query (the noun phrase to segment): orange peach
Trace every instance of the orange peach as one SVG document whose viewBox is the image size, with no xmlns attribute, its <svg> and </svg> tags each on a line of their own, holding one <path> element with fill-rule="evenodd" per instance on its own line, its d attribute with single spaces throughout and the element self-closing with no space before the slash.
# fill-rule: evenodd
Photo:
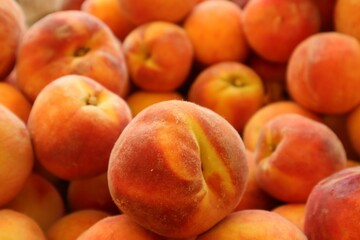
<svg viewBox="0 0 360 240">
<path fill-rule="evenodd" d="M 31 110 L 28 122 L 28 128 L 30 132 L 36 156 L 41 165 L 48 171 L 55 176 L 62 179 L 69 180 L 92 177 L 105 172 L 107 169 L 108 159 L 113 145 L 125 126 L 131 121 L 131 112 L 125 101 L 120 97 L 92 79 L 81 75 L 66 75 L 53 81 L 42 90 L 35 101 Z"/>
<path fill-rule="evenodd" d="M 130 108 L 132 112 L 133 116 L 135 116 L 141 111 L 147 107 L 153 104 L 164 101 L 171 100 L 184 100 L 184 97 L 179 93 L 175 91 L 165 92 L 156 92 L 140 90 L 136 90 L 138 91 L 134 91 L 128 95 L 126 99 L 125 99 Z"/>
<path fill-rule="evenodd" d="M 200 3 L 195 6 L 184 21 L 183 26 L 190 38 L 193 44 L 195 53 L 195 60 L 203 65 L 208 66 L 212 64 L 224 61 L 237 61 L 241 62 L 245 61 L 249 50 L 243 30 L 242 12 L 239 6 L 234 3 L 229 1 L 213 0 L 208 0 Z"/>
<path fill-rule="evenodd" d="M 156 21 L 138 26 L 127 35 L 123 42 L 123 47 L 126 60 L 132 82 L 140 88 L 144 90 L 157 91 L 170 91 L 175 90 L 181 86 L 185 81 L 190 72 L 193 59 L 193 47 L 189 37 L 183 28 L 175 24 L 162 21 Z"/>
<path fill-rule="evenodd" d="M 306 204 L 304 227 L 304 231 L 309 240 L 349 240 L 360 239 L 360 230 L 359 226 L 360 218 L 359 211 L 360 213 L 360 189 L 359 185 L 360 181 L 360 167 L 354 167 L 350 168 L 347 168 L 324 179 L 314 187 L 310 195 Z"/>
<path fill-rule="evenodd" d="M 315 34 L 305 40 L 298 45 L 294 51 L 288 63 L 287 80 L 288 89 L 292 99 L 308 109 L 323 114 L 340 114 L 347 113 L 360 103 L 360 95 L 357 93 L 360 88 L 360 71 L 357 69 L 360 64 L 360 44 L 357 39 L 348 35 L 337 32 L 324 32 Z"/>
<path fill-rule="evenodd" d="M 81 10 L 89 13 L 97 17 L 107 24 L 112 31 L 119 40 L 123 41 L 129 32 L 134 29 L 136 25 L 135 25 L 126 18 L 124 13 L 121 8 L 119 0 L 85 0 L 81 6 Z"/>
<path fill-rule="evenodd" d="M 296 46 L 306 38 L 320 31 L 321 21 L 319 11 L 313 0 L 253 0 L 248 3 L 244 9 L 243 20 L 243 27 L 245 35 L 251 49 L 255 51 L 258 55 L 270 61 L 279 62 L 287 62 Z"/>
<path fill-rule="evenodd" d="M 16 68 L 17 83 L 21 91 L 33 102 L 41 90 L 49 83 L 62 76 L 70 74 L 77 74 L 86 76 L 92 78 L 120 96 L 126 96 L 129 87 L 128 74 L 124 55 L 119 42 L 108 26 L 99 19 L 88 13 L 81 11 L 71 10 L 73 11 L 60 11 L 49 14 L 38 21 L 27 30 L 19 47 Z"/>
<path fill-rule="evenodd" d="M 25 15 L 21 7 L 16 0 L 2 0 L 0 7 L 0 29 L 1 27 L 0 36 L 0 41 L 2 50 L 0 52 L 0 79 L 5 78 L 11 71 L 15 65 L 16 60 L 17 56 L 17 50 L 23 35 L 26 29 Z"/>
<path fill-rule="evenodd" d="M 337 0 L 335 4 L 335 6 L 333 14 L 334 30 L 338 32 L 346 34 L 354 37 L 358 40 L 360 40 L 360 26 L 359 28 L 360 20 L 360 13 L 359 15 L 360 2 L 358 1 L 341 0 Z"/>
<path fill-rule="evenodd" d="M 40 175 L 36 173 L 32 173 L 27 180 L 24 185 L 21 191 L 17 194 L 15 198 L 6 205 L 6 209 L 7 208 L 14 210 L 18 212 L 23 213 L 35 220 L 42 229 L 46 231 L 48 227 L 65 214 L 65 205 L 62 197 L 59 192 L 52 183 Z"/>
<path fill-rule="evenodd" d="M 37 223 L 31 218 L 25 214 L 9 209 L 0 209 L 0 239 L 6 240 L 8 239 L 25 240 L 47 240 L 43 231 Z"/>
<path fill-rule="evenodd" d="M 155 21 L 164 21 L 173 23 L 177 23 L 181 22 L 190 11 L 196 4 L 199 0 L 174 0 L 170 1 L 166 0 L 119 0 L 120 5 L 124 12 L 126 17 L 132 22 L 137 25 L 139 25 L 150 22 Z"/>
<path fill-rule="evenodd" d="M 60 218 L 51 225 L 46 232 L 46 236 L 48 240 L 73 240 L 80 236 L 83 232 L 102 219 L 110 216 L 110 214 L 106 212 L 98 210 L 88 209 L 83 210 L 74 211 L 67 214 Z"/>
<path fill-rule="evenodd" d="M 322 179 L 336 172 L 345 168 L 347 160 L 345 150 L 340 140 L 332 130 L 324 124 L 296 114 L 283 114 L 272 119 L 265 125 L 261 132 L 255 149 L 254 156 L 256 163 L 256 175 L 259 185 L 268 193 L 275 198 L 287 203 L 305 203 L 313 187 Z"/>
<path fill-rule="evenodd" d="M 32 170 L 34 159 L 34 155 L 29 132 L 24 122 L 7 108 L 0 104 L 0 181 L 1 185 L 0 190 L 0 207 L 2 207 L 16 197 L 16 196 L 21 190 Z"/>
<path fill-rule="evenodd" d="M 277 116 L 288 113 L 292 113 L 307 117 L 314 120 L 321 121 L 319 116 L 304 108 L 295 102 L 286 100 L 280 101 L 265 105 L 252 115 L 245 125 L 242 135 L 244 143 L 247 149 L 251 151 L 255 150 L 256 143 L 258 140 L 261 131 L 265 124 L 271 119 Z"/>
<path fill-rule="evenodd" d="M 136 116 L 124 130 L 115 144 L 109 160 L 108 177 L 110 192 L 115 202 L 121 211 L 129 216 L 136 222 L 147 229 L 165 237 L 176 238 L 192 238 L 207 230 L 231 212 L 238 204 L 245 189 L 248 177 L 248 165 L 245 148 L 238 133 L 224 118 L 212 111 L 191 102 L 178 100 L 170 100 L 155 104 L 145 109 Z"/>
<path fill-rule="evenodd" d="M 246 65 L 238 62 L 223 62 L 214 64 L 206 68 L 201 72 L 199 74 L 192 83 L 188 92 L 188 99 L 192 102 L 208 108 L 216 112 L 227 120 L 238 132 L 242 132 L 244 126 L 253 114 L 263 106 L 265 96 L 263 83 L 258 74 Z"/>
<path fill-rule="evenodd" d="M 304 223 L 305 213 L 306 203 L 292 203 L 294 204 L 289 203 L 287 204 L 283 204 L 271 210 L 271 211 L 276 213 L 284 217 L 290 221 L 295 225 L 302 231 L 304 231 Z"/>
<path fill-rule="evenodd" d="M 197 240 L 232 240 L 236 239 L 247 240 L 298 240 L 307 240 L 307 238 L 301 230 L 291 222 L 285 218 L 273 212 L 264 210 L 244 210 L 233 213 L 229 215 L 211 229 L 198 237 Z"/>
</svg>

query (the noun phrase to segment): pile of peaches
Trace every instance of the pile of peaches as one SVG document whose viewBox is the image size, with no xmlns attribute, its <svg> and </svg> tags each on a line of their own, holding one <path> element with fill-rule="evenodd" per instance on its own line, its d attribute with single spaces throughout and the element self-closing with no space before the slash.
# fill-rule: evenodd
<svg viewBox="0 0 360 240">
<path fill-rule="evenodd" d="M 32 24 L 27 23 L 25 11 L 16 0 L 1 0 L 0 9 L 0 165 L 0 239 L 33 240 L 241 240 L 360 240 L 360 1 L 338 0 L 97 0 L 64 1 L 60 9 L 41 17 Z"/>
</svg>

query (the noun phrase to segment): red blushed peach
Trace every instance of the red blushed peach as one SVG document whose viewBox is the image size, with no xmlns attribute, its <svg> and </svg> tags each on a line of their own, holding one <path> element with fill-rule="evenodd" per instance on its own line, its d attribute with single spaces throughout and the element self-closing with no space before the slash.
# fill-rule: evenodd
<svg viewBox="0 0 360 240">
<path fill-rule="evenodd" d="M 287 203 L 304 203 L 314 186 L 322 179 L 346 167 L 346 154 L 343 146 L 340 140 L 333 131 L 324 124 L 296 114 L 284 114 L 274 118 L 267 123 L 262 130 L 259 137 L 254 154 L 256 165 L 256 175 L 259 185 L 268 193 L 275 198 Z"/>
<path fill-rule="evenodd" d="M 9 209 L 0 209 L 0 239 L 11 239 L 42 240 L 46 240 L 45 234 L 37 223 L 31 218 L 25 214 Z"/>
<path fill-rule="evenodd" d="M 0 104 L 0 181 L 1 185 L 0 190 L 0 207 L 2 207 L 14 198 L 21 190 L 32 170 L 34 159 L 34 155 L 29 132 L 24 122 L 7 108 Z"/>
<path fill-rule="evenodd" d="M 147 229 L 165 237 L 178 238 L 192 238 L 209 229 L 233 210 L 239 202 L 244 191 L 248 177 L 248 166 L 245 149 L 239 134 L 226 120 L 214 112 L 191 102 L 176 100 L 171 100 L 154 104 L 140 112 L 126 127 L 115 144 L 110 157 L 108 172 L 108 177 L 110 192 L 115 202 L 121 211 L 129 216 L 136 222 Z"/>
<path fill-rule="evenodd" d="M 188 94 L 188 99 L 192 102 L 208 108 L 214 111 L 225 118 L 238 132 L 242 132 L 244 126 L 252 115 L 263 106 L 265 94 L 262 81 L 255 71 L 244 64 L 236 62 L 221 62 L 208 67 L 201 72 L 199 74 L 191 85 Z"/>
<path fill-rule="evenodd" d="M 287 219 L 293 223 L 295 225 L 302 231 L 304 231 L 304 223 L 305 213 L 306 203 L 302 203 L 294 204 L 288 203 L 290 204 L 283 204 L 271 210 L 271 211 L 276 213 Z"/>
<path fill-rule="evenodd" d="M 64 75 L 75 74 L 83 75 L 92 78 L 120 96 L 126 96 L 129 87 L 128 74 L 123 52 L 118 40 L 111 31 L 108 26 L 99 19 L 88 13 L 72 10 L 74 11 L 60 11 L 47 15 L 30 27 L 24 35 L 23 39 L 19 46 L 16 68 L 17 83 L 21 91 L 33 102 L 39 93 L 47 84 Z"/>
<path fill-rule="evenodd" d="M 174 0 L 170 1 L 166 0 L 119 0 L 120 5 L 124 11 L 126 17 L 132 22 L 137 25 L 139 25 L 150 22 L 155 21 L 164 21 L 173 23 L 177 23 L 181 22 L 190 11 L 196 4 L 199 0 Z"/>
<path fill-rule="evenodd" d="M 232 240 L 236 239 L 247 240 L 274 240 L 272 239 L 281 240 L 307 240 L 307 238 L 302 231 L 298 229 L 295 225 L 285 218 L 273 212 L 264 210 L 243 210 L 230 214 L 224 219 L 208 231 L 197 238 L 197 240 Z"/>
<path fill-rule="evenodd" d="M 69 180 L 92 177 L 107 171 L 108 160 L 113 145 L 125 126 L 131 121 L 131 112 L 128 106 L 124 100 L 91 78 L 79 75 L 68 75 L 59 78 L 47 85 L 40 93 L 35 101 L 31 110 L 28 122 L 28 128 L 30 132 L 36 156 L 41 165 L 49 172 L 58 178 Z"/>
<path fill-rule="evenodd" d="M 283 100 L 285 101 L 280 101 L 272 103 L 265 105 L 252 115 L 245 125 L 242 135 L 245 147 L 251 151 L 254 151 L 257 142 L 261 131 L 264 126 L 268 121 L 277 116 L 288 113 L 292 113 L 301 115 L 317 121 L 321 121 L 319 116 L 304 108 L 295 102 L 289 101 Z"/>
<path fill-rule="evenodd" d="M 304 231 L 309 240 L 349 240 L 360 239 L 360 230 L 359 226 L 360 218 L 360 167 L 351 167 L 336 173 L 324 179 L 314 187 L 310 195 L 306 204 L 304 227 Z"/>
<path fill-rule="evenodd" d="M 224 61 L 238 61 L 243 62 L 247 57 L 249 48 L 248 47 L 243 30 L 242 16 L 242 12 L 239 6 L 234 3 L 229 1 L 213 0 L 208 0 L 200 3 L 195 6 L 184 21 L 183 26 L 192 41 L 194 48 L 196 61 L 203 65 L 207 66 Z"/>
<path fill-rule="evenodd" d="M 180 87 L 186 79 L 191 69 L 193 58 L 193 47 L 189 37 L 185 31 L 179 26 L 172 23 L 161 21 L 157 21 L 139 26 L 128 34 L 123 43 L 123 47 L 128 68 L 131 79 L 138 87 L 144 90 L 157 91 L 171 91 Z"/>
<path fill-rule="evenodd" d="M 260 56 L 270 61 L 279 62 L 287 62 L 295 47 L 302 41 L 315 33 L 319 32 L 321 23 L 319 11 L 313 0 L 253 0 L 248 3 L 244 9 L 243 20 L 243 27 L 246 38 L 251 48 Z"/>
<path fill-rule="evenodd" d="M 339 0 L 337 0 L 335 4 L 333 19 L 334 25 L 334 30 L 354 37 L 359 40 L 360 40 L 360 26 L 359 28 L 360 21 L 360 17 L 359 13 L 360 3 L 359 1 Z"/>
<path fill-rule="evenodd" d="M 294 51 L 288 63 L 287 80 L 287 84 L 289 92 L 292 98 L 301 105 L 315 112 L 326 114 L 340 114 L 345 113 L 351 110 L 360 103 L 360 95 L 357 93 L 360 88 L 360 71 L 357 69 L 360 64 L 360 44 L 355 37 L 336 32 L 326 32 L 313 35 L 300 43 Z"/>
</svg>

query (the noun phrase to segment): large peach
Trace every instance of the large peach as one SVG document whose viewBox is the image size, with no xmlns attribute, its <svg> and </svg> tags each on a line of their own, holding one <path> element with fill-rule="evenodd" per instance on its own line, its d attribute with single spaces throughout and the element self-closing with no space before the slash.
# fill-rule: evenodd
<svg viewBox="0 0 360 240">
<path fill-rule="evenodd" d="M 336 173 L 324 179 L 314 187 L 310 195 L 306 204 L 304 226 L 304 231 L 309 240 L 349 240 L 360 239 L 360 230 L 359 226 L 360 218 L 360 167 L 351 167 Z"/>
<path fill-rule="evenodd" d="M 251 48 L 260 56 L 270 61 L 279 62 L 287 62 L 296 46 L 302 41 L 308 37 L 320 31 L 321 21 L 319 11 L 313 0 L 253 0 L 248 3 L 244 9 L 243 18 L 243 27 L 246 38 Z"/>
<path fill-rule="evenodd" d="M 34 101 L 41 90 L 49 83 L 62 76 L 70 74 L 77 74 L 87 76 L 97 81 L 112 91 L 121 96 L 125 96 L 129 87 L 127 70 L 123 52 L 117 39 L 106 24 L 91 14 L 80 11 L 73 10 L 71 11 L 60 11 L 47 15 L 30 27 L 25 34 L 19 48 L 17 59 L 16 69 L 17 83 L 19 87 L 32 102 Z"/>
<path fill-rule="evenodd" d="M 360 88 L 360 71 L 357 69 L 360 64 L 360 44 L 357 39 L 348 35 L 337 32 L 325 32 L 314 34 L 299 44 L 294 51 L 288 63 L 287 80 L 288 89 L 292 99 L 308 109 L 323 114 L 340 114 L 345 113 L 351 110 L 360 103 L 360 95 L 357 93 Z"/>
<path fill-rule="evenodd" d="M 340 140 L 332 130 L 324 124 L 296 114 L 284 114 L 274 118 L 267 123 L 262 130 L 259 137 L 254 154 L 256 165 L 256 177 L 261 187 L 273 197 L 287 203 L 304 203 L 314 186 L 322 179 L 336 172 L 345 168 L 347 160 L 345 150 Z"/>
<path fill-rule="evenodd" d="M 123 99 L 94 80 L 85 76 L 77 75 L 68 75 L 59 78 L 47 85 L 40 93 L 35 101 L 31 110 L 28 122 L 28 128 L 30 132 L 36 156 L 41 165 L 52 174 L 57 177 L 68 180 L 90 177 L 103 173 L 107 170 L 108 159 L 113 145 L 123 129 L 131 121 L 131 113 L 129 107 Z"/>
<path fill-rule="evenodd" d="M 172 23 L 161 21 L 156 21 L 138 26 L 127 35 L 123 42 L 123 47 L 126 60 L 132 82 L 140 88 L 144 90 L 157 91 L 171 91 L 180 87 L 185 81 L 190 72 L 193 60 L 193 47 L 189 37 L 185 31 L 179 26 Z"/>
<path fill-rule="evenodd" d="M 178 238 L 191 238 L 209 229 L 233 210 L 239 202 L 244 191 L 248 176 L 248 166 L 245 149 L 239 134 L 226 120 L 213 111 L 190 102 L 178 100 L 170 100 L 154 104 L 136 115 L 124 130 L 115 144 L 110 157 L 108 172 L 108 177 L 110 192 L 119 209 L 145 228 L 167 237 Z"/>
</svg>

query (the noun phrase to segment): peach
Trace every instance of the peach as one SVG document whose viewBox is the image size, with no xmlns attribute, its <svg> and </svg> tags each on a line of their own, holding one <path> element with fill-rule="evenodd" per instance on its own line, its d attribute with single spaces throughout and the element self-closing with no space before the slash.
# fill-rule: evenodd
<svg viewBox="0 0 360 240">
<path fill-rule="evenodd" d="M 277 199 L 287 203 L 305 203 L 313 187 L 322 179 L 336 172 L 345 168 L 347 160 L 345 150 L 340 140 L 332 130 L 324 124 L 296 114 L 284 114 L 271 119 L 262 129 L 255 149 L 254 156 L 256 163 L 256 175 L 258 182 L 263 189 L 272 196 Z"/>
<path fill-rule="evenodd" d="M 31 218 L 25 214 L 9 209 L 3 208 L 0 211 L 0 239 L 14 239 L 21 240 L 19 239 L 34 240 L 46 240 L 45 234 L 37 223 Z"/>
<path fill-rule="evenodd" d="M 193 44 L 195 53 L 195 60 L 203 65 L 207 66 L 224 61 L 237 61 L 241 62 L 245 61 L 249 51 L 249 48 L 243 31 L 242 10 L 234 3 L 229 1 L 213 0 L 208 0 L 200 3 L 195 6 L 184 21 L 183 26 L 190 38 Z"/>
<path fill-rule="evenodd" d="M 86 209 L 92 209 L 105 211 L 114 214 L 119 213 L 119 211 L 112 199 L 109 191 L 107 177 L 107 172 L 94 177 L 70 181 L 67 190 L 66 195 L 66 199 L 70 210 L 74 211 Z"/>
<path fill-rule="evenodd" d="M 251 151 L 254 151 L 261 131 L 266 123 L 270 120 L 275 117 L 283 114 L 290 113 L 298 114 L 302 116 L 307 117 L 314 120 L 321 121 L 320 117 L 305 108 L 304 108 L 295 102 L 287 100 L 280 101 L 271 103 L 265 105 L 252 115 L 245 125 L 242 135 L 245 147 Z"/>
<path fill-rule="evenodd" d="M 127 35 L 123 42 L 123 47 L 126 60 L 132 82 L 141 89 L 153 91 L 170 91 L 175 90 L 181 86 L 185 81 L 190 72 L 193 59 L 193 47 L 189 37 L 183 28 L 175 24 L 162 21 L 156 21 L 138 26 Z"/>
<path fill-rule="evenodd" d="M 14 198 L 21 190 L 32 170 L 34 159 L 34 155 L 29 132 L 24 122 L 7 108 L 0 104 L 0 181 L 1 185 L 0 190 L 0 207 L 2 207 Z"/>
<path fill-rule="evenodd" d="M 236 239 L 247 240 L 274 240 L 272 239 L 281 240 L 307 240 L 307 237 L 295 225 L 285 218 L 273 212 L 264 210 L 243 210 L 230 214 L 224 219 L 208 231 L 198 237 L 197 240 L 232 240 Z"/>
<path fill-rule="evenodd" d="M 60 11 L 49 14 L 31 26 L 25 34 L 19 48 L 16 67 L 17 82 L 20 89 L 28 97 L 31 102 L 35 100 L 40 91 L 49 83 L 62 76 L 72 74 L 77 74 L 86 76 L 92 78 L 120 96 L 126 96 L 129 87 L 128 74 L 125 59 L 120 44 L 108 26 L 99 19 L 92 15 L 81 11 L 71 10 L 73 11 Z"/>
<path fill-rule="evenodd" d="M 347 114 L 343 124 L 344 124 L 342 130 L 345 128 L 345 132 L 344 135 L 348 137 L 349 142 L 350 146 L 355 152 L 357 157 L 359 157 L 360 155 L 360 137 L 359 135 L 360 131 L 360 127 L 359 123 L 360 119 L 360 105 L 357 106 L 357 107 Z"/>
<path fill-rule="evenodd" d="M 17 1 L 13 0 L 2 0 L 0 7 L 0 29 L 1 27 L 0 36 L 2 49 L 0 53 L 0 79 L 5 78 L 11 71 L 15 65 L 16 59 L 17 50 L 23 35 L 26 29 L 25 14 L 20 6 Z"/>
<path fill-rule="evenodd" d="M 159 102 L 170 100 L 184 100 L 184 98 L 180 93 L 175 91 L 163 92 L 156 92 L 140 90 L 136 90 L 129 94 L 126 99 L 125 99 L 130 108 L 133 115 L 134 116 L 135 116 L 141 111 L 147 107 Z"/>
<path fill-rule="evenodd" d="M 125 16 L 124 12 L 121 8 L 119 0 L 85 0 L 81 6 L 81 10 L 91 14 L 97 17 L 107 24 L 112 31 L 119 40 L 123 41 L 129 32 L 130 33 L 134 29 L 136 25 L 135 25 Z"/>
<path fill-rule="evenodd" d="M 0 104 L 4 105 L 6 107 L 19 117 L 25 123 L 27 122 L 30 112 L 32 105 L 30 102 L 24 95 L 21 91 L 11 84 L 7 82 L 0 82 Z"/>
<path fill-rule="evenodd" d="M 360 40 L 360 26 L 359 28 L 360 20 L 360 15 L 359 13 L 360 3 L 359 1 L 337 0 L 335 4 L 333 15 L 334 29 L 335 31 L 349 35 L 354 37 L 358 40 Z"/>
<path fill-rule="evenodd" d="M 164 21 L 173 23 L 177 23 L 181 22 L 190 11 L 196 4 L 199 0 L 174 0 L 170 1 L 166 0 L 119 0 L 120 5 L 122 9 L 124 9 L 125 16 L 132 22 L 137 25 L 155 21 Z"/>
<path fill-rule="evenodd" d="M 360 196 L 360 190 L 359 186 L 360 180 L 360 167 L 353 167 L 351 168 L 347 168 L 324 179 L 314 187 L 310 195 L 306 204 L 304 227 L 304 231 L 309 240 L 349 240 L 360 239 L 360 231 L 359 227 L 360 217 L 359 218 L 360 206 L 359 202 Z"/>
<path fill-rule="evenodd" d="M 357 70 L 360 63 L 360 44 L 354 37 L 336 32 L 324 32 L 315 34 L 300 43 L 294 51 L 288 63 L 287 80 L 287 84 L 289 92 L 292 98 L 301 105 L 315 112 L 326 114 L 340 114 L 347 113 L 360 103 L 360 95 L 357 93 L 360 88 L 360 71 Z"/>
<path fill-rule="evenodd" d="M 265 94 L 263 84 L 258 74 L 246 65 L 238 62 L 221 62 L 210 66 L 201 71 L 192 83 L 188 92 L 188 99 L 192 102 L 208 108 L 216 112 L 227 120 L 238 132 L 242 132 L 244 126 L 253 114 L 263 106 Z"/>
<path fill-rule="evenodd" d="M 296 46 L 306 38 L 320 31 L 321 21 L 319 11 L 313 0 L 252 0 L 245 6 L 243 13 L 243 27 L 245 35 L 251 49 L 260 56 L 270 61 L 279 62 L 287 62 Z"/>
<path fill-rule="evenodd" d="M 124 128 L 131 120 L 131 111 L 126 103 L 123 99 L 94 80 L 85 76 L 77 75 L 66 75 L 53 81 L 42 90 L 35 101 L 31 110 L 28 122 L 28 128 L 30 132 L 36 156 L 41 165 L 49 172 L 55 176 L 62 179 L 69 180 L 90 177 L 103 173 L 107 170 L 108 160 L 113 145 Z"/>
<path fill-rule="evenodd" d="M 304 231 L 304 223 L 305 213 L 306 203 L 297 203 L 290 204 L 292 203 L 286 203 L 288 204 L 283 204 L 271 210 L 271 211 L 276 213 L 284 217 L 290 221 L 295 225 L 302 231 Z"/>
<path fill-rule="evenodd" d="M 72 240 L 76 239 L 85 231 L 93 225 L 102 219 L 111 215 L 106 212 L 98 210 L 88 209 L 83 210 L 74 211 L 67 214 L 60 218 L 51 225 L 46 232 L 46 236 L 48 240 Z"/>
<path fill-rule="evenodd" d="M 244 192 L 248 177 L 248 165 L 245 148 L 238 133 L 224 118 L 212 111 L 191 102 L 179 100 L 170 100 L 154 104 L 140 112 L 126 127 L 115 144 L 109 160 L 108 175 L 110 194 L 121 211 L 143 227 L 160 235 L 171 238 L 192 238 L 207 230 L 231 212 L 238 204 Z"/>
<path fill-rule="evenodd" d="M 21 191 L 17 194 L 15 198 L 6 205 L 6 209 L 7 208 L 14 210 L 18 212 L 23 213 L 35 220 L 42 229 L 46 231 L 48 227 L 65 214 L 65 206 L 64 202 L 60 193 L 53 184 L 46 179 L 40 175 L 36 173 L 32 173 L 27 180 L 24 185 Z"/>
</svg>

